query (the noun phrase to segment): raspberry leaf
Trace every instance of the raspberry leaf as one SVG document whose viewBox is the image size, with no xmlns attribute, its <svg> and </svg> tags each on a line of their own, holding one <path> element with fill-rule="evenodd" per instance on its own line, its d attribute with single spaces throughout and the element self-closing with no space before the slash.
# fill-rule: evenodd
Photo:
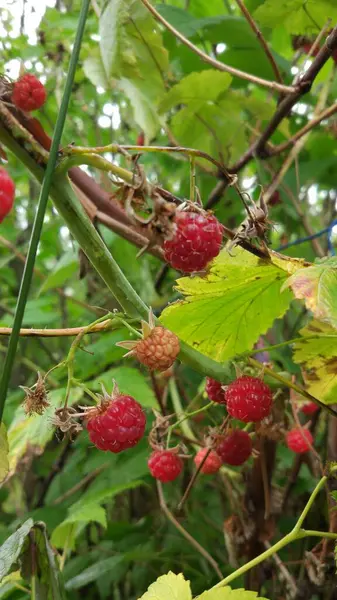
<svg viewBox="0 0 337 600">
<path fill-rule="evenodd" d="M 330 325 L 314 320 L 306 327 L 300 331 L 303 339 L 295 344 L 294 361 L 301 365 L 304 371 L 304 378 L 308 392 L 317 397 L 326 404 L 331 404 L 336 402 L 337 385 L 337 332 Z"/>
<path fill-rule="evenodd" d="M 138 599 L 140 600 L 192 600 L 192 596 L 189 581 L 185 580 L 182 574 L 177 575 L 171 572 L 168 573 L 168 574 L 161 576 L 153 583 L 149 587 L 147 592 Z"/>
<path fill-rule="evenodd" d="M 278 260 L 278 264 L 264 260 L 236 247 L 233 257 L 224 249 L 213 262 L 208 274 L 203 277 L 183 278 L 177 281 L 178 289 L 185 297 L 184 301 L 180 301 L 166 308 L 161 316 L 161 322 L 187 343 L 206 355 L 220 362 L 251 349 L 260 336 L 267 331 L 275 319 L 282 316 L 287 309 L 291 300 L 291 295 L 287 289 L 281 293 L 281 288 L 290 268 L 295 269 L 297 265 L 288 260 Z"/>
<path fill-rule="evenodd" d="M 273 28 L 281 23 L 289 33 L 298 34 L 304 34 L 312 28 L 313 21 L 317 23 L 317 27 L 323 27 L 328 17 L 335 21 L 337 17 L 337 8 L 334 0 L 315 0 L 309 3 L 308 10 L 305 10 L 303 0 L 285 0 L 277 3 L 273 0 L 268 0 L 258 7 L 254 14 L 260 25 L 267 27 Z"/>
<path fill-rule="evenodd" d="M 336 295 L 337 279 L 337 257 L 332 257 L 318 262 L 314 265 L 306 268 L 300 269 L 287 280 L 286 285 L 291 287 L 297 299 L 304 299 L 307 309 L 311 310 L 316 318 L 330 324 L 337 329 L 337 299 Z"/>
</svg>

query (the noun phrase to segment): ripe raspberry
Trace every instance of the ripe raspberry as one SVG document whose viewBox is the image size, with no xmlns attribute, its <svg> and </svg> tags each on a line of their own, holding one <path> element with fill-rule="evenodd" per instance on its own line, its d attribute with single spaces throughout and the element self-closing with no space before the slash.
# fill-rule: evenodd
<svg viewBox="0 0 337 600">
<path fill-rule="evenodd" d="M 219 455 L 215 451 L 211 450 L 204 463 L 201 469 L 201 473 L 206 474 L 213 474 L 217 472 L 220 468 L 222 464 L 222 461 Z M 201 448 L 196 455 L 194 459 L 194 463 L 198 468 L 200 464 L 209 450 L 208 448 Z"/>
<path fill-rule="evenodd" d="M 13 181 L 5 169 L 0 167 L 0 224 L 12 208 L 14 200 L 15 190 L 15 186 Z"/>
<path fill-rule="evenodd" d="M 302 51 L 306 54 L 308 55 L 311 54 L 311 57 L 316 57 L 318 54 L 320 50 L 320 47 L 318 46 L 315 48 L 313 52 L 311 52 L 311 49 L 313 45 L 313 43 L 309 42 L 307 42 L 302 45 Z"/>
<path fill-rule="evenodd" d="M 289 449 L 296 453 L 305 453 L 310 449 L 310 445 L 312 445 L 313 439 L 312 435 L 310 431 L 306 429 L 294 428 L 287 433 L 286 438 L 286 443 Z"/>
<path fill-rule="evenodd" d="M 157 450 L 152 453 L 148 461 L 148 465 L 151 475 L 163 483 L 171 482 L 179 476 L 183 467 L 183 463 L 181 459 L 177 454 L 170 450 Z"/>
<path fill-rule="evenodd" d="M 130 396 L 124 395 L 118 395 L 111 397 L 104 395 L 101 405 L 88 411 L 87 427 L 90 439 L 98 449 L 118 453 L 137 444 L 144 435 L 146 422 L 146 418 L 141 406 L 135 399 Z"/>
<path fill-rule="evenodd" d="M 172 267 L 185 273 L 196 272 L 203 270 L 211 259 L 216 257 L 220 252 L 223 234 L 223 228 L 215 216 L 207 213 L 202 214 L 200 213 L 178 211 L 175 218 L 176 230 L 172 238 L 164 241 L 164 255 L 165 259 Z"/>
<path fill-rule="evenodd" d="M 246 423 L 251 422 L 256 422 L 262 420 L 270 414 L 272 403 L 272 393 L 270 388 L 259 378 L 248 376 L 242 376 L 230 384 L 226 390 L 226 400 L 228 413 L 233 417 Z"/>
<path fill-rule="evenodd" d="M 252 450 L 252 442 L 250 437 L 246 431 L 237 429 L 231 431 L 222 438 L 221 438 L 216 450 L 217 454 L 219 455 L 223 462 L 234 466 L 238 466 L 242 464 L 251 456 Z"/>
<path fill-rule="evenodd" d="M 14 85 L 11 99 L 15 106 L 26 112 L 33 111 L 42 107 L 46 100 L 47 93 L 45 88 L 43 85 L 34 75 L 27 73 L 21 77 Z"/>
<path fill-rule="evenodd" d="M 302 405 L 301 410 L 304 414 L 309 415 L 313 414 L 317 411 L 319 410 L 319 406 L 316 403 L 312 402 L 307 402 Z"/>
<path fill-rule="evenodd" d="M 206 385 L 205 390 L 210 400 L 217 403 L 222 404 L 226 404 L 225 392 L 222 388 L 222 384 L 219 382 L 207 376 L 206 381 Z"/>
</svg>

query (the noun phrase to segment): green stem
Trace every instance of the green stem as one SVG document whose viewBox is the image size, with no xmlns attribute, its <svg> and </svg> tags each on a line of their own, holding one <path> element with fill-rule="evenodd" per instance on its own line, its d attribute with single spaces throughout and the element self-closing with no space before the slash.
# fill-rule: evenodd
<svg viewBox="0 0 337 600">
<path fill-rule="evenodd" d="M 64 92 L 59 113 L 57 119 L 49 157 L 42 185 L 30 241 L 29 249 L 20 288 L 15 314 L 12 332 L 10 338 L 0 386 L 0 421 L 1 421 L 5 404 L 10 379 L 15 357 L 18 343 L 20 330 L 22 323 L 27 300 L 32 278 L 36 255 L 42 229 L 50 189 L 52 185 L 53 175 L 64 126 L 74 78 L 80 50 L 86 20 L 90 4 L 90 0 L 83 0 L 81 8 L 74 46 L 70 61 Z"/>
<path fill-rule="evenodd" d="M 71 187 L 65 178 L 59 177 L 54 180 L 51 192 L 56 208 L 63 218 L 71 233 L 83 250 L 94 267 L 105 282 L 107 286 L 129 316 L 147 319 L 149 311 L 147 307 L 139 297 L 127 280 L 116 263 L 74 194 Z M 229 363 L 219 363 L 203 355 L 192 347 L 181 341 L 180 344 L 181 350 L 179 358 L 191 368 L 205 376 L 211 377 L 221 382 L 228 383 L 231 379 Z M 21 147 L 6 129 L 0 125 L 0 140 L 8 149 L 12 151 L 40 182 L 43 180 L 43 171 L 25 149 Z"/>
<path fill-rule="evenodd" d="M 188 423 L 185 419 L 184 410 L 181 401 L 180 397 L 174 377 L 171 377 L 169 383 L 169 389 L 172 401 L 173 406 L 176 414 L 178 418 L 183 417 L 181 421 L 181 428 L 185 436 L 192 440 L 196 439 L 194 434 Z"/>
<path fill-rule="evenodd" d="M 171 425 L 170 425 L 168 429 L 167 442 L 167 447 L 169 447 L 170 440 L 173 430 L 177 428 L 180 425 L 186 420 L 200 413 L 207 411 L 210 407 L 214 405 L 214 402 L 211 402 L 206 405 L 198 409 L 191 412 L 185 412 L 183 416 L 177 421 Z"/>
<path fill-rule="evenodd" d="M 320 491 L 325 484 L 328 478 L 324 475 L 316 486 L 302 512 L 293 530 L 275 544 L 259 555 L 235 571 L 213 587 L 210 589 L 212 590 L 226 585 L 238 577 L 242 575 L 276 553 L 290 543 L 299 539 L 312 536 L 317 537 L 325 537 L 331 539 L 337 539 L 337 534 L 329 532 L 323 532 L 300 529 L 317 496 Z"/>
</svg>

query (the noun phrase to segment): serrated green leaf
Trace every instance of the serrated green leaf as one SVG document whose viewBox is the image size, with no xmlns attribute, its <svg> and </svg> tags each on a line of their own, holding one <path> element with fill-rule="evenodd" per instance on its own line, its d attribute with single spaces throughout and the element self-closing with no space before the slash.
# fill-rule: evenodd
<svg viewBox="0 0 337 600">
<path fill-rule="evenodd" d="M 336 292 L 337 286 L 337 258 L 333 258 L 322 260 L 318 262 L 313 266 L 298 270 L 294 275 L 292 275 L 286 283 L 292 290 L 296 298 L 304 300 L 307 308 L 312 311 L 316 319 L 322 320 L 324 322 L 328 323 L 337 329 L 337 296 Z"/>
<path fill-rule="evenodd" d="M 282 23 L 285 28 L 291 33 L 296 34 L 304 34 L 308 35 L 311 32 L 316 32 L 318 28 L 323 27 L 329 17 L 334 21 L 337 17 L 337 7 L 334 0 L 283 0 L 281 3 L 276 0 L 267 0 L 254 12 L 254 16 L 260 24 L 272 28 Z"/>
<path fill-rule="evenodd" d="M 161 576 L 153 583 L 149 587 L 147 592 L 137 600 L 192 600 L 192 596 L 189 582 L 185 580 L 182 574 L 177 575 L 171 572 L 168 573 L 168 574 Z"/>
<path fill-rule="evenodd" d="M 49 290 L 58 287 L 62 287 L 78 270 L 78 258 L 76 254 L 72 251 L 71 251 L 64 254 L 57 263 L 54 268 L 45 280 L 42 285 L 40 289 L 39 294 L 40 294 Z"/>
<path fill-rule="evenodd" d="M 303 367 L 306 386 L 308 392 L 320 399 L 323 402 L 327 404 L 335 403 L 337 395 L 337 331 L 327 324 L 317 321 L 312 321 L 309 325 L 301 330 L 300 333 L 303 337 L 303 341 L 297 342 L 294 346 L 294 360 Z M 311 336 L 316 336 L 311 339 L 307 339 Z"/>
<path fill-rule="evenodd" d="M 22 406 L 18 407 L 8 431 L 9 455 L 9 464 L 11 473 L 15 471 L 17 464 L 20 459 L 26 452 L 30 452 L 32 455 L 41 453 L 47 443 L 54 436 L 54 429 L 52 425 L 52 418 L 56 408 L 59 408 L 64 400 L 66 391 L 63 387 L 59 389 L 51 391 L 48 397 L 50 405 L 42 415 L 34 415 L 28 418 L 25 414 Z M 70 400 L 70 404 L 78 402 L 83 395 L 83 391 L 79 388 L 74 388 L 71 393 Z"/>
<path fill-rule="evenodd" d="M 5 541 L 0 548 L 0 582 L 8 573 L 12 566 L 17 560 L 22 550 L 25 541 L 28 534 L 33 526 L 33 519 L 28 519 L 22 526 Z"/>
<path fill-rule="evenodd" d="M 140 404 L 145 407 L 158 408 L 158 404 L 152 388 L 147 381 L 145 376 L 138 370 L 134 368 L 125 366 L 121 366 L 107 371 L 90 383 L 90 388 L 94 390 L 101 390 L 101 382 L 108 391 L 111 388 L 112 380 L 116 380 L 119 390 L 123 393 L 136 397 Z"/>
<path fill-rule="evenodd" d="M 196 73 L 192 73 L 183 79 L 177 84 L 172 87 L 160 104 L 159 108 L 163 113 L 178 104 L 187 104 L 196 112 L 202 108 L 205 103 L 214 102 L 230 85 L 232 78 L 229 74 L 217 71 L 213 69 L 209 69 L 204 71 Z"/>
<path fill-rule="evenodd" d="M 237 589 L 233 590 L 229 587 L 226 587 L 219 589 L 207 591 L 202 594 L 194 600 L 268 600 L 259 596 L 257 592 L 253 591 L 249 591 L 242 589 Z"/>
<path fill-rule="evenodd" d="M 179 301 L 165 309 L 160 319 L 163 324 L 178 335 L 187 343 L 206 355 L 220 362 L 251 349 L 259 337 L 269 329 L 275 319 L 282 316 L 289 306 L 291 295 L 286 292 L 281 293 L 281 287 L 287 275 L 285 271 L 270 262 L 262 260 L 241 249 L 236 249 L 233 257 L 224 249 L 213 262 L 206 277 L 183 278 L 177 281 L 178 289 L 185 297 L 185 301 Z"/>
<path fill-rule="evenodd" d="M 0 485 L 4 481 L 9 471 L 9 463 L 8 456 L 9 448 L 8 444 L 7 431 L 5 426 L 2 422 L 0 425 Z"/>
</svg>

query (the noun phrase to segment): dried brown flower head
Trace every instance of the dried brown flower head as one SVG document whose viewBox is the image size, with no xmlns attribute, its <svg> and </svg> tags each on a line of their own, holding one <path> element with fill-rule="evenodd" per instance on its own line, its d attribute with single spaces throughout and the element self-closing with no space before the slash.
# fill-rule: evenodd
<svg viewBox="0 0 337 600">
<path fill-rule="evenodd" d="M 45 384 L 46 383 L 39 372 L 37 381 L 31 388 L 23 386 L 20 386 L 25 392 L 26 395 L 23 403 L 24 407 L 25 413 L 30 416 L 34 414 L 42 415 L 45 410 L 50 404 L 47 397 L 47 390 Z"/>
</svg>

